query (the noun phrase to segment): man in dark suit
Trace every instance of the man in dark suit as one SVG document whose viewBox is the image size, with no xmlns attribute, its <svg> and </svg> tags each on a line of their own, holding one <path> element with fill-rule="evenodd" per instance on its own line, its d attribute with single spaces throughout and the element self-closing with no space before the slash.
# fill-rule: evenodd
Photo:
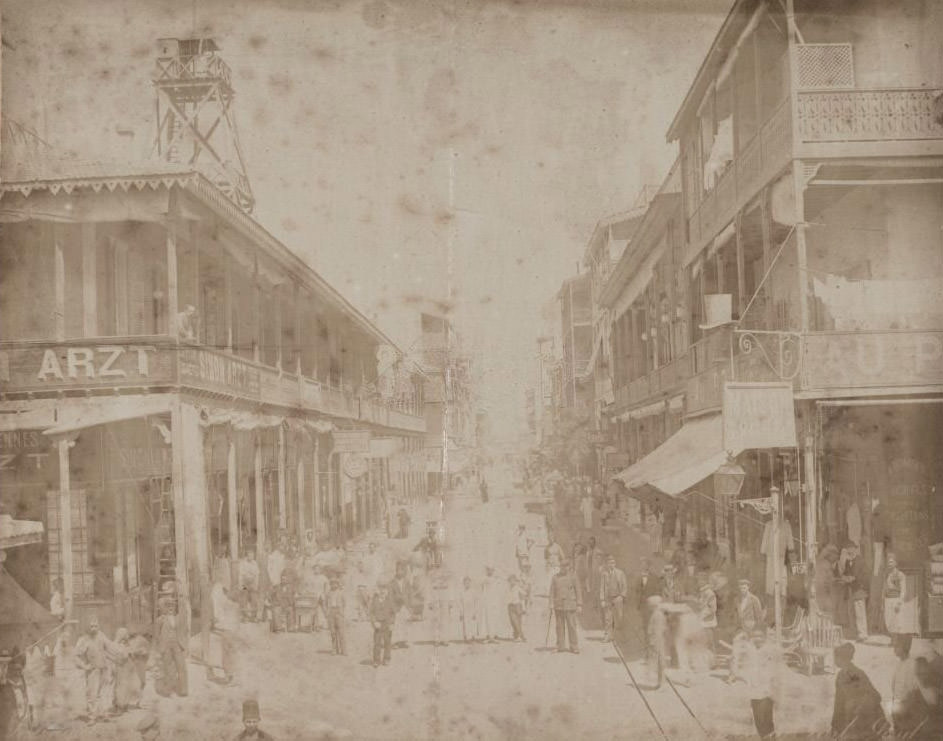
<svg viewBox="0 0 943 741">
<path fill-rule="evenodd" d="M 647 628 L 651 610 L 648 598 L 652 596 L 661 594 L 661 587 L 660 580 L 651 573 L 649 559 L 643 558 L 640 562 L 640 571 L 634 580 L 633 589 L 633 594 L 641 625 L 641 634 L 647 638 Z"/>
</svg>

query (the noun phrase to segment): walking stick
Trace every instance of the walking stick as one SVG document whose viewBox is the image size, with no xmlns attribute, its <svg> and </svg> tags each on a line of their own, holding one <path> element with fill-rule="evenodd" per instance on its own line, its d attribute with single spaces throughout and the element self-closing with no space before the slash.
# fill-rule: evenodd
<svg viewBox="0 0 943 741">
<path fill-rule="evenodd" d="M 546 633 L 545 643 L 545 647 L 549 647 L 549 640 L 551 621 L 553 613 L 553 608 L 551 607 L 548 612 L 548 621 Z"/>
</svg>

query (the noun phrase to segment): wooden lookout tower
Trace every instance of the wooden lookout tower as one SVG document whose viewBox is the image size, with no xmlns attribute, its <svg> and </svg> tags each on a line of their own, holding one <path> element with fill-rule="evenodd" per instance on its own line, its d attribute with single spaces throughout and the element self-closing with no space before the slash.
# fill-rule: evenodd
<svg viewBox="0 0 943 741">
<path fill-rule="evenodd" d="M 218 45 L 210 38 L 183 39 L 159 38 L 155 74 L 157 126 L 156 146 L 158 156 L 164 160 L 196 165 L 225 193 L 245 211 L 251 212 L 254 202 L 239 141 L 232 105 L 234 94 L 229 66 L 217 55 Z"/>
</svg>

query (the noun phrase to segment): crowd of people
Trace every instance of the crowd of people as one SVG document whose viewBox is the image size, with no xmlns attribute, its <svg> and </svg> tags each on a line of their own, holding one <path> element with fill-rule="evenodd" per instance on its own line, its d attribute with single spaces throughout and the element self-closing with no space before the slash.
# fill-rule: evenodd
<svg viewBox="0 0 943 741">
<path fill-rule="evenodd" d="M 661 687 L 669 667 L 677 669 L 674 680 L 684 683 L 698 673 L 722 678 L 729 684 L 745 683 L 757 735 L 770 739 L 775 733 L 774 714 L 781 681 L 790 664 L 785 643 L 776 641 L 771 593 L 765 594 L 767 604 L 754 592 L 752 579 L 737 575 L 728 555 L 706 535 L 685 542 L 664 532 L 664 512 L 656 506 L 645 507 L 639 524 L 652 556 L 664 562 L 659 570 L 645 557 L 628 576 L 616 567 L 614 555 L 602 552 L 593 534 L 606 519 L 599 489 L 582 477 L 551 477 L 552 510 L 547 515 L 548 527 L 573 538 L 570 559 L 552 535 L 546 553 L 548 568 L 557 573 L 551 586 L 552 606 L 557 614 L 557 650 L 564 650 L 563 635 L 570 632 L 570 650 L 577 650 L 575 623 L 585 604 L 598 604 L 605 639 L 643 645 L 653 689 Z M 893 733 L 895 738 L 930 739 L 943 737 L 943 658 L 933 650 L 912 651 L 913 637 L 904 631 L 913 616 L 905 616 L 907 583 L 890 553 L 881 580 L 882 617 L 899 662 L 894 672 L 891 693 L 882 697 L 864 670 L 854 663 L 855 642 L 864 643 L 869 636 L 867 606 L 871 576 L 854 541 L 840 548 L 830 545 L 822 549 L 814 570 L 814 599 L 810 599 L 801 574 L 787 573 L 783 600 L 793 621 L 810 610 L 841 629 L 847 639 L 835 647 L 827 663 L 834 666 L 835 690 L 831 734 L 844 739 L 878 739 Z"/>
</svg>

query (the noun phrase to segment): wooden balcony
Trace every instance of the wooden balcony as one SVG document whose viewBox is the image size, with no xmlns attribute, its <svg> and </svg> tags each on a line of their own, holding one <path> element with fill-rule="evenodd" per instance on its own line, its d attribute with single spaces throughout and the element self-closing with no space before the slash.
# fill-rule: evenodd
<svg viewBox="0 0 943 741">
<path fill-rule="evenodd" d="M 691 374 L 691 356 L 686 353 L 641 377 L 630 381 L 626 384 L 616 389 L 614 394 L 616 406 L 622 408 L 635 406 L 644 402 L 660 398 L 682 390 L 687 379 Z"/>
<path fill-rule="evenodd" d="M 759 133 L 742 149 L 720 177 L 711 191 L 706 194 L 688 221 L 690 243 L 698 245 L 698 251 L 724 227 L 757 191 L 789 162 L 792 156 L 792 132 L 790 99 L 786 97 L 761 128 Z"/>
<path fill-rule="evenodd" d="M 194 344 L 179 343 L 168 335 L 82 339 L 59 342 L 0 342 L 0 393 L 6 396 L 57 396 L 64 393 L 89 394 L 107 394 L 128 391 L 179 388 L 228 399 L 236 398 L 287 408 L 293 408 L 415 432 L 424 431 L 423 417 L 387 405 L 378 399 L 363 401 L 343 390 L 327 387 L 311 379 L 254 362 L 226 352 Z"/>
</svg>

